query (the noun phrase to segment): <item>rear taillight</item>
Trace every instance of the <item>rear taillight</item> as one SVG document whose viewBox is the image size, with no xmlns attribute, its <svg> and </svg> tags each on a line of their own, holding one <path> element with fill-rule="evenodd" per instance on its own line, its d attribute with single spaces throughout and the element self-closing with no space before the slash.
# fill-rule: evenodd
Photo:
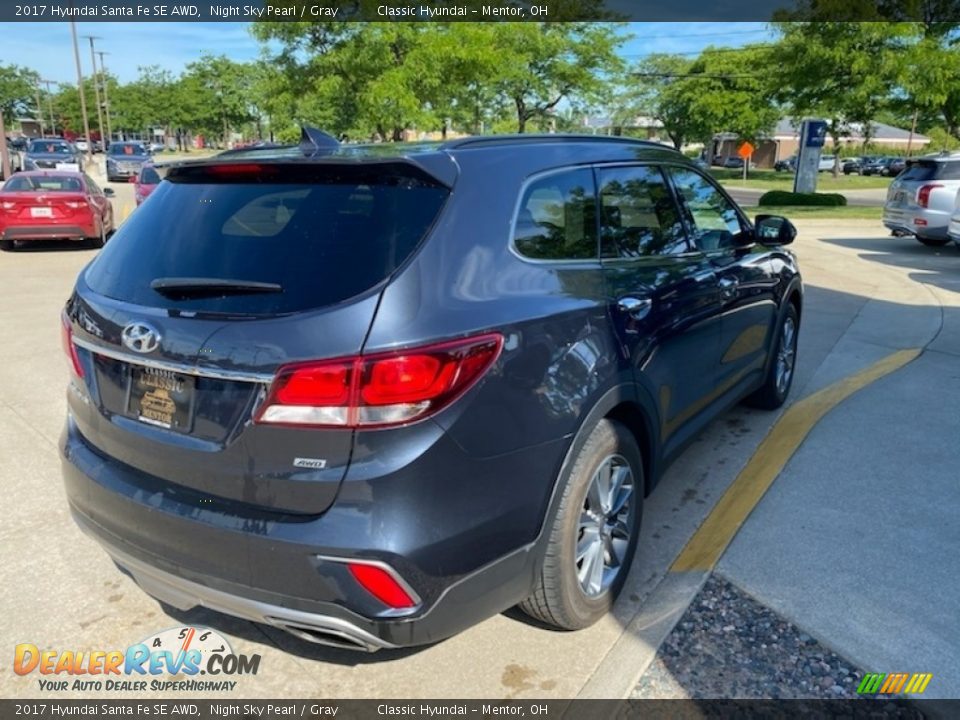
<svg viewBox="0 0 960 720">
<path fill-rule="evenodd" d="M 417 601 L 398 579 L 382 567 L 365 563 L 349 562 L 347 566 L 354 579 L 366 590 L 383 603 L 393 609 L 408 609 L 417 606 Z"/>
<path fill-rule="evenodd" d="M 0 203 L 0 209 L 6 210 L 10 210 L 16 208 L 17 203 L 12 201 L 4 201 Z"/>
<path fill-rule="evenodd" d="M 73 209 L 79 209 L 88 207 L 88 202 L 81 200 L 79 201 L 65 201 L 66 207 Z"/>
<path fill-rule="evenodd" d="M 353 358 L 295 364 L 281 368 L 256 419 L 259 423 L 345 427 L 377 427 L 401 424 L 422 418 L 446 406 L 469 389 L 495 361 L 502 347 L 502 335 L 486 334 L 462 340 Z"/>
<path fill-rule="evenodd" d="M 72 369 L 75 375 L 80 378 L 84 377 L 84 372 L 72 336 L 72 326 L 69 318 L 65 311 L 61 315 L 61 336 L 62 346 L 65 353 L 70 361 Z"/>
<path fill-rule="evenodd" d="M 927 208 L 928 206 L 931 193 L 934 189 L 944 187 L 940 184 L 927 184 L 920 187 L 917 193 L 917 203 L 920 207 Z"/>
</svg>

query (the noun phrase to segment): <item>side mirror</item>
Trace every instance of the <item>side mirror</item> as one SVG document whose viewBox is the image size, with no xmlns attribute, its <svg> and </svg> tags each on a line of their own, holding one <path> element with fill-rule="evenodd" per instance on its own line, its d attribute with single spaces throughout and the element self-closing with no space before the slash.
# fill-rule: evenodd
<svg viewBox="0 0 960 720">
<path fill-rule="evenodd" d="M 114 197 L 115 195 L 115 191 L 111 188 L 108 187 L 103 189 L 103 193 L 105 197 Z"/>
<path fill-rule="evenodd" d="M 795 226 L 785 217 L 773 215 L 757 215 L 755 222 L 755 236 L 758 243 L 772 245 L 786 245 L 792 243 L 797 233 Z"/>
</svg>

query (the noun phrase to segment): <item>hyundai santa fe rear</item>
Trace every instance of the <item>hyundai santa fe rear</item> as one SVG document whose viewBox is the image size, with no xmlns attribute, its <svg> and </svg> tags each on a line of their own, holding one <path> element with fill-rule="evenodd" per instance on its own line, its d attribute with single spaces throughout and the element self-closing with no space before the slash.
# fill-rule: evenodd
<svg viewBox="0 0 960 720">
<path fill-rule="evenodd" d="M 71 370 L 62 454 L 68 500 L 75 519 L 147 593 L 178 608 L 205 607 L 279 627 L 314 642 L 368 650 L 434 642 L 514 605 L 555 628 L 584 628 L 606 612 L 625 581 L 637 543 L 644 500 L 666 467 L 712 418 L 742 398 L 767 409 L 783 404 L 792 382 L 802 304 L 801 278 L 787 245 L 796 231 L 783 217 L 760 216 L 755 226 L 711 179 L 674 151 L 644 142 L 574 136 L 471 138 L 442 144 L 338 147 L 308 132 L 302 147 L 254 151 L 171 167 L 152 195 L 81 274 L 63 313 L 63 339 Z"/>
</svg>

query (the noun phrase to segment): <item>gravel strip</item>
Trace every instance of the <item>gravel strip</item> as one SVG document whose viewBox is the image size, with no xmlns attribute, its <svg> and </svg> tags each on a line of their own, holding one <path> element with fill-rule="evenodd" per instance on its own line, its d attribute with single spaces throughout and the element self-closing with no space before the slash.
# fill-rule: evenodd
<svg viewBox="0 0 960 720">
<path fill-rule="evenodd" d="M 658 651 L 657 656 L 632 693 L 631 698 L 853 699 L 863 675 L 862 671 L 724 579 L 713 574 Z"/>
</svg>

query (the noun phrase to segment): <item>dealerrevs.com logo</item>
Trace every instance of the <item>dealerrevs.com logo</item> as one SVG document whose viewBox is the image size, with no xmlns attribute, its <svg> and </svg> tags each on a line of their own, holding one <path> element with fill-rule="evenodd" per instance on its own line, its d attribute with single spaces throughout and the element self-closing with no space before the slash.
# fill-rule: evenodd
<svg viewBox="0 0 960 720">
<path fill-rule="evenodd" d="M 234 691 L 238 681 L 230 678 L 258 673 L 261 658 L 259 654 L 247 655 L 234 653 L 226 638 L 208 628 L 178 627 L 162 631 L 124 649 L 86 651 L 43 649 L 32 643 L 22 643 L 15 646 L 13 670 L 20 677 L 39 673 L 38 686 L 41 691 L 224 691 Z"/>
</svg>

